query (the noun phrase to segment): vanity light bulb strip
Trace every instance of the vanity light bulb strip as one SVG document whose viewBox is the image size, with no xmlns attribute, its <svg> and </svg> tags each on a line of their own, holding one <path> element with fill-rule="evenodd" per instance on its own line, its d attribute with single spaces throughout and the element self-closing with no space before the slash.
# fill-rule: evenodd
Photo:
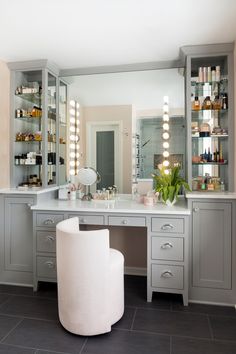
<svg viewBox="0 0 236 354">
<path fill-rule="evenodd" d="M 70 100 L 70 110 L 69 108 L 70 115 L 70 126 L 69 130 L 70 134 L 70 148 L 69 157 L 70 175 L 75 175 L 78 173 L 79 165 L 79 156 L 80 158 L 79 150 L 80 146 L 79 145 L 79 135 L 78 137 L 79 130 L 79 126 L 80 122 L 79 117 L 80 115 L 79 110 L 80 104 L 74 100 Z"/>
<path fill-rule="evenodd" d="M 163 154 L 164 159 L 163 164 L 164 169 L 165 167 L 165 173 L 168 174 L 169 174 L 169 170 L 168 168 L 170 164 L 170 163 L 168 160 L 168 158 L 170 154 L 168 150 L 170 145 L 168 140 L 170 139 L 169 126 L 169 100 L 168 96 L 164 96 L 163 99 L 163 130 L 162 137 L 164 141 L 163 144 L 164 151 Z"/>
</svg>

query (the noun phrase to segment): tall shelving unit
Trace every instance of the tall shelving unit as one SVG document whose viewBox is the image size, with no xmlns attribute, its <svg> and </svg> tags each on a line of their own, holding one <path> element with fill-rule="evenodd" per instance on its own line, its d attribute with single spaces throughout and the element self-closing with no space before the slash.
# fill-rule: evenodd
<svg viewBox="0 0 236 354">
<path fill-rule="evenodd" d="M 234 185 L 233 175 L 234 167 L 234 107 L 233 96 L 234 98 L 233 83 L 234 74 L 233 65 L 233 44 L 227 44 L 183 47 L 181 50 L 186 59 L 186 110 L 188 126 L 187 131 L 187 144 L 188 156 L 187 160 L 188 170 L 188 182 L 194 191 L 234 191 Z M 218 74 L 214 75 L 217 68 Z"/>
<path fill-rule="evenodd" d="M 58 68 L 50 63 L 46 60 L 36 60 L 38 61 L 8 63 L 11 73 L 11 187 L 19 187 L 23 189 L 40 187 L 45 188 L 65 183 L 67 178 L 67 138 L 68 134 L 67 127 L 67 84 L 58 78 L 59 72 Z"/>
</svg>

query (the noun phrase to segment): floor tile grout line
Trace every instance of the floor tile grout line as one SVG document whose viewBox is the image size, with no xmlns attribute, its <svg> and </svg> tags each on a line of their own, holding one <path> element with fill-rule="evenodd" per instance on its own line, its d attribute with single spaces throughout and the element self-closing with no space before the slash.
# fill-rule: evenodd
<svg viewBox="0 0 236 354">
<path fill-rule="evenodd" d="M 8 336 L 22 323 L 23 319 L 22 317 L 17 324 L 2 338 L 0 342 L 2 344 L 4 344 L 4 340 L 7 339 Z"/>
<path fill-rule="evenodd" d="M 88 338 L 86 338 L 80 350 L 79 354 L 82 354 L 83 350 L 85 347 L 88 341 Z"/>
<path fill-rule="evenodd" d="M 211 337 L 212 341 L 214 338 L 213 329 L 212 328 L 210 319 L 209 315 L 207 316 L 208 320 L 208 324 Z"/>
<path fill-rule="evenodd" d="M 204 340 L 208 340 L 212 341 L 213 340 L 209 337 L 198 337 L 183 335 L 176 334 L 170 333 L 156 332 L 152 331 L 142 330 L 133 329 L 132 332 L 143 333 L 145 333 L 157 335 L 166 336 L 170 337 L 171 336 L 183 338 L 198 339 Z M 236 343 L 236 341 L 232 341 L 232 340 L 229 342 Z M 121 330 L 117 328 L 115 328 L 118 330 Z"/>
<path fill-rule="evenodd" d="M 135 319 L 138 309 L 136 308 L 134 312 L 131 324 L 130 330 L 132 331 L 133 329 Z"/>
<path fill-rule="evenodd" d="M 56 301 L 59 299 L 56 297 L 45 296 L 37 295 L 31 295 L 23 294 L 19 294 L 4 292 L 2 293 L 0 292 L 1 295 L 5 295 L 17 297 L 28 297 L 36 299 L 38 298 L 39 299 L 47 299 Z"/>
<path fill-rule="evenodd" d="M 49 319 L 33 317 L 29 316 L 14 314 L 2 313 L 0 310 L 0 316 L 4 316 L 18 318 L 25 320 L 31 320 L 51 322 L 57 322 L 60 320 L 54 319 Z"/>
</svg>

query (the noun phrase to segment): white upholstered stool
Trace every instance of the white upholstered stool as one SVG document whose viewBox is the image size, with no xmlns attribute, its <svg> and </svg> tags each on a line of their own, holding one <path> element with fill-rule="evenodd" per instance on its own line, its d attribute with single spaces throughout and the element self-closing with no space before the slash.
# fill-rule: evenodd
<svg viewBox="0 0 236 354">
<path fill-rule="evenodd" d="M 57 278 L 58 290 L 59 319 L 64 328 L 73 333 L 81 335 L 97 335 L 111 331 L 111 326 L 121 318 L 124 312 L 124 258 L 121 252 L 109 248 L 109 230 L 105 229 L 90 231 L 80 231 L 78 218 L 72 218 L 63 221 L 57 224 L 56 231 Z"/>
</svg>

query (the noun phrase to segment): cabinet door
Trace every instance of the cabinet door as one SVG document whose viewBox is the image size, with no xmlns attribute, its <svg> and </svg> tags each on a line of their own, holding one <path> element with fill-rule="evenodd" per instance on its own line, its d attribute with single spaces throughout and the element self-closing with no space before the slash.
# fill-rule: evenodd
<svg viewBox="0 0 236 354">
<path fill-rule="evenodd" d="M 231 203 L 201 202 L 193 202 L 193 244 L 192 242 L 193 252 L 192 264 L 193 270 L 193 286 L 228 289 L 231 289 Z"/>
<path fill-rule="evenodd" d="M 33 245 L 32 224 L 32 215 L 29 206 L 34 203 L 34 199 L 32 197 L 18 198 L 14 197 L 5 198 L 5 270 L 14 271 L 19 271 L 32 272 Z"/>
</svg>

